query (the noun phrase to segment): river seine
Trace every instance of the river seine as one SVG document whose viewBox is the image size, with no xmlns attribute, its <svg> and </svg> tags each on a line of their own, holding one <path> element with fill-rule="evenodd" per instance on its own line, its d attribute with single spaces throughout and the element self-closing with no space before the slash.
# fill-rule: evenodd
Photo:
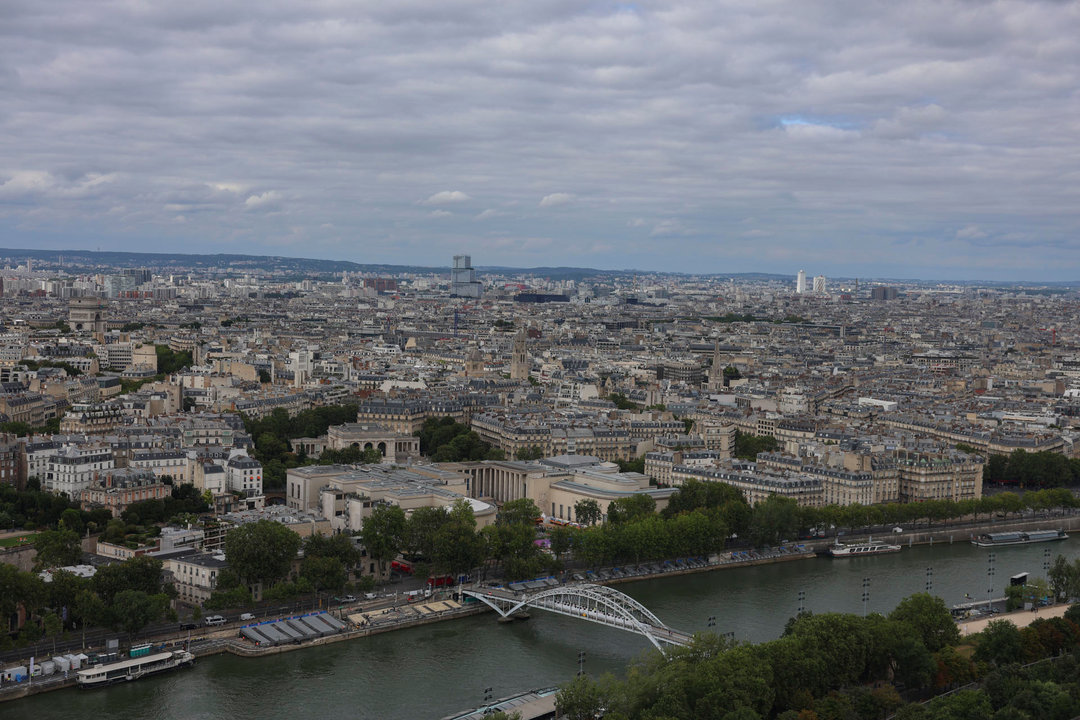
<svg viewBox="0 0 1080 720">
<path fill-rule="evenodd" d="M 64 690 L 3 704 L 0 714 L 7 720 L 68 720 L 78 718 L 178 720 L 249 718 L 264 720 L 412 720 L 435 719 L 482 704 L 484 689 L 490 687 L 495 698 L 564 682 L 576 674 L 579 651 L 586 652 L 585 671 L 593 676 L 607 671 L 618 673 L 652 645 L 637 635 L 535 610 L 530 620 L 500 625 L 488 614 L 257 659 L 223 655 L 202 658 L 193 669 L 96 691 Z M 905 596 L 931 588 L 949 604 L 986 598 L 992 580 L 993 596 L 1001 597 L 1011 575 L 1027 571 L 1033 578 L 1045 576 L 1046 550 L 1074 559 L 1080 551 L 1080 540 L 994 549 L 993 576 L 988 575 L 990 550 L 974 547 L 960 534 L 954 544 L 907 547 L 897 554 L 849 559 L 813 559 L 622 584 L 617 587 L 644 604 L 669 626 L 690 632 L 706 630 L 714 617 L 716 632 L 733 632 L 737 640 L 760 642 L 778 637 L 787 619 L 797 611 L 802 591 L 808 611 L 863 613 L 864 579 L 869 578 L 867 612 L 888 612 Z"/>
</svg>

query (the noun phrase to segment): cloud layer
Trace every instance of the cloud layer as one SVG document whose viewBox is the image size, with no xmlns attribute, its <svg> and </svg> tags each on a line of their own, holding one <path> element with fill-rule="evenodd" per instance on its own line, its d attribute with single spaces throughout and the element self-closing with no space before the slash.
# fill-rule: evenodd
<svg viewBox="0 0 1080 720">
<path fill-rule="evenodd" d="M 611 2 L 498 3 L 463 0 L 340 3 L 336 0 L 166 3 L 8 0 L 0 5 L 0 233 L 6 246 L 82 247 L 288 254 L 378 262 L 447 261 L 454 253 L 472 253 L 475 264 L 560 264 L 708 272 L 760 271 L 968 278 L 1080 279 L 1080 3 L 839 0 L 833 3 L 734 1 L 623 4 Z"/>
</svg>

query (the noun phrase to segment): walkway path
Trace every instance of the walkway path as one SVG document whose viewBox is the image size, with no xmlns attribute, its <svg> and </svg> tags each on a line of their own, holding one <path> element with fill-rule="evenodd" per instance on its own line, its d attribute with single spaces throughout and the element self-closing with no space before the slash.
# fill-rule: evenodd
<svg viewBox="0 0 1080 720">
<path fill-rule="evenodd" d="M 1049 607 L 1041 608 L 1036 612 L 1023 610 L 976 619 L 966 621 L 959 624 L 961 635 L 971 635 L 982 631 L 991 621 L 1004 619 L 1010 621 L 1019 628 L 1025 627 L 1035 620 L 1041 618 L 1047 618 L 1062 617 L 1069 608 L 1069 604 L 1060 604 Z"/>
</svg>

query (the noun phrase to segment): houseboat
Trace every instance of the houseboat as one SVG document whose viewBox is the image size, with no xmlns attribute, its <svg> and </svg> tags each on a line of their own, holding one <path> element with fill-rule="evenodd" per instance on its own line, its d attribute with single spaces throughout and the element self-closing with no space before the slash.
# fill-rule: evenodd
<svg viewBox="0 0 1080 720">
<path fill-rule="evenodd" d="M 150 675 L 193 665 L 195 656 L 185 650 L 155 653 L 120 661 L 90 667 L 78 670 L 76 677 L 78 687 L 83 688 L 103 687 L 111 684 L 135 680 Z"/>
<path fill-rule="evenodd" d="M 1017 531 L 982 534 L 972 538 L 972 544 L 982 547 L 994 547 L 1012 545 L 1019 545 L 1069 539 L 1067 533 L 1062 529 L 1055 530 Z"/>
</svg>

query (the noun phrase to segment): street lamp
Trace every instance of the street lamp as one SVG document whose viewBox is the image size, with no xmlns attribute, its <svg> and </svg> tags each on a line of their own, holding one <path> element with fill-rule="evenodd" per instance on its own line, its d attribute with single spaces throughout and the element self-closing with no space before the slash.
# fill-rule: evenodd
<svg viewBox="0 0 1080 720">
<path fill-rule="evenodd" d="M 995 569 L 994 565 L 996 557 L 994 552 L 990 552 L 988 555 L 988 568 L 987 572 L 988 580 L 988 607 L 987 609 L 989 613 L 992 609 L 993 578 L 995 574 Z"/>
<path fill-rule="evenodd" d="M 586 654 L 584 651 L 579 651 L 577 656 L 579 668 L 577 674 L 578 678 L 579 677 L 584 675 L 584 665 Z"/>
<path fill-rule="evenodd" d="M 870 577 L 864 577 L 862 583 L 863 593 L 862 591 L 863 611 L 863 617 L 865 617 L 867 613 L 867 606 L 870 596 L 869 592 L 870 582 Z"/>
<path fill-rule="evenodd" d="M 928 594 L 932 593 L 933 585 L 933 571 L 932 567 L 926 567 L 926 591 Z"/>
<path fill-rule="evenodd" d="M 709 616 L 707 620 L 707 627 L 711 628 L 715 627 L 716 623 L 716 618 L 713 614 L 713 616 Z"/>
<path fill-rule="evenodd" d="M 489 705 L 493 697 L 492 693 L 493 689 L 492 687 L 487 687 L 483 689 L 484 696 L 483 703 L 485 707 Z"/>
<path fill-rule="evenodd" d="M 798 614 L 800 615 L 805 612 L 805 600 L 806 592 L 800 590 L 798 593 Z"/>
</svg>

